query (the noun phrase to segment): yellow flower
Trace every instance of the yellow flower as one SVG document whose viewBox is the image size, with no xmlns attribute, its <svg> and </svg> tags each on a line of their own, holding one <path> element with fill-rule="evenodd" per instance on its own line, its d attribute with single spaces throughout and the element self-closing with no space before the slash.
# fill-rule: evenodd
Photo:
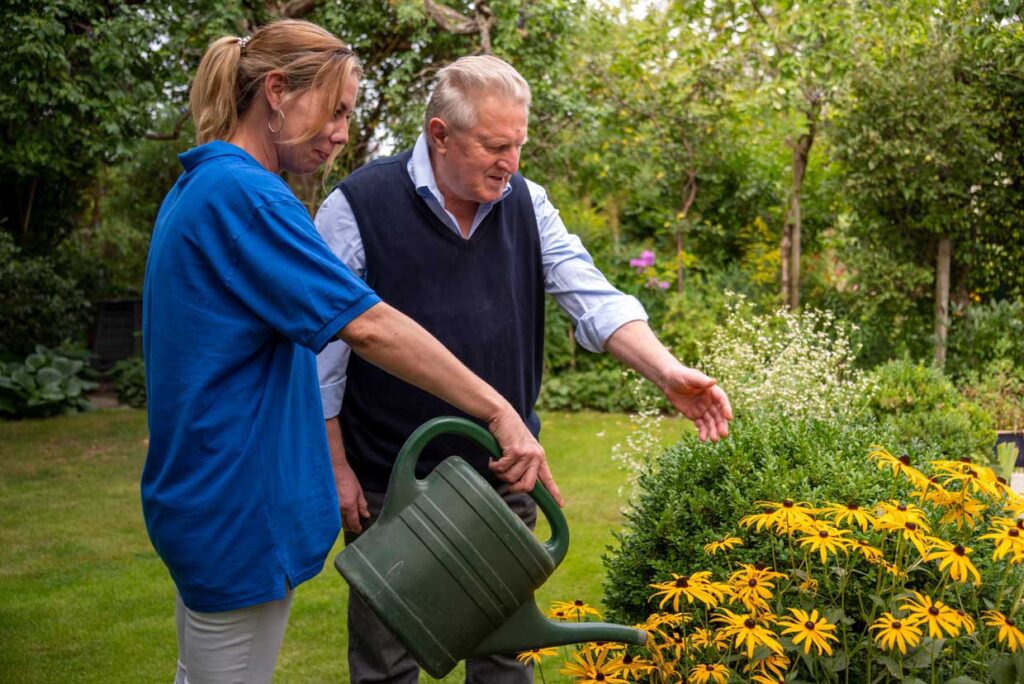
<svg viewBox="0 0 1024 684">
<path fill-rule="evenodd" d="M 979 539 L 992 539 L 995 545 L 993 560 L 998 560 L 1013 552 L 1012 562 L 1017 563 L 1024 559 L 1024 533 L 1014 522 L 1004 518 L 993 518 L 993 526 L 988 534 L 980 535 Z"/>
<path fill-rule="evenodd" d="M 735 637 L 735 647 L 740 648 L 745 646 L 747 658 L 752 658 L 757 645 L 763 645 L 776 653 L 783 653 L 783 648 L 776 638 L 776 635 L 760 623 L 754 614 L 744 615 L 738 615 L 722 607 L 719 614 L 712 618 L 713 622 L 724 624 L 722 631 L 729 637 Z"/>
<path fill-rule="evenodd" d="M 777 531 L 788 535 L 802 526 L 813 523 L 816 510 L 803 502 L 795 502 L 789 499 L 785 499 L 780 503 L 765 501 L 756 501 L 755 505 L 769 509 L 766 513 L 749 515 L 740 519 L 739 524 L 746 527 L 754 525 L 756 530 L 769 529 L 774 527 Z"/>
<path fill-rule="evenodd" d="M 881 502 L 877 505 L 880 511 L 875 521 L 875 528 L 881 530 L 903 530 L 907 522 L 913 523 L 916 527 L 927 533 L 931 530 L 925 511 L 913 505 L 893 500 L 888 502 Z"/>
<path fill-rule="evenodd" d="M 690 680 L 696 684 L 707 684 L 710 682 L 717 684 L 726 684 L 729 678 L 730 671 L 728 667 L 723 664 L 720 663 L 716 664 L 699 664 L 693 667 L 689 673 Z"/>
<path fill-rule="evenodd" d="M 1005 642 L 1008 647 L 1014 652 L 1020 649 L 1024 650 L 1024 633 L 1014 624 L 1013 620 L 1002 613 L 994 610 L 987 610 L 982 612 L 983 622 L 989 626 L 999 628 L 998 637 L 999 642 Z"/>
<path fill-rule="evenodd" d="M 904 656 L 908 648 L 912 648 L 919 643 L 921 636 L 921 631 L 913 622 L 896 618 L 890 613 L 886 613 L 870 626 L 870 630 L 880 630 L 874 639 L 884 648 L 891 649 L 895 646 Z"/>
<path fill-rule="evenodd" d="M 940 601 L 936 601 L 914 590 L 914 598 L 906 598 L 900 607 L 908 612 L 906 620 L 912 620 L 918 625 L 928 625 L 928 636 L 935 639 L 943 638 L 943 632 L 952 638 L 959 635 L 962 621 L 954 610 Z"/>
<path fill-rule="evenodd" d="M 541 659 L 545 657 L 552 656 L 557 654 L 557 650 L 553 648 L 537 648 L 539 649 L 528 650 L 520 653 L 516 656 L 519 661 L 525 664 L 531 663 L 536 664 L 540 663 Z"/>
<path fill-rule="evenodd" d="M 980 501 L 965 494 L 954 498 L 945 507 L 946 511 L 939 521 L 939 525 L 956 522 L 958 530 L 965 524 L 973 529 L 983 516 L 983 512 L 989 507 Z"/>
<path fill-rule="evenodd" d="M 600 618 L 601 616 L 598 610 L 587 604 L 581 600 L 577 599 L 573 601 L 556 601 L 552 602 L 549 616 L 561 619 L 573 619 L 580 620 L 590 615 Z"/>
<path fill-rule="evenodd" d="M 997 477 L 991 468 L 975 465 L 969 462 L 955 461 L 940 461 L 935 463 L 936 469 L 947 473 L 945 477 L 941 478 L 943 486 L 948 489 L 950 484 L 955 482 L 961 484 L 961 491 L 972 491 L 976 493 L 983 493 L 994 498 L 999 498 L 1002 494 Z"/>
<path fill-rule="evenodd" d="M 847 553 L 848 540 L 842 538 L 850 532 L 820 522 L 811 535 L 800 538 L 799 542 L 801 546 L 809 547 L 812 553 L 816 551 L 820 554 L 822 564 L 825 564 L 829 553 L 837 554 L 840 552 Z"/>
<path fill-rule="evenodd" d="M 720 540 L 714 541 L 708 544 L 703 547 L 705 552 L 710 555 L 713 555 L 719 552 L 727 552 L 736 546 L 742 545 L 742 539 L 738 537 L 730 536 Z"/>
<path fill-rule="evenodd" d="M 981 576 L 977 569 L 967 557 L 973 550 L 960 544 L 955 545 L 941 540 L 935 539 L 932 544 L 932 549 L 937 549 L 930 552 L 924 557 L 925 561 L 940 560 L 939 570 L 948 570 L 950 576 L 954 581 L 967 582 L 972 576 L 976 585 L 981 585 Z"/>
<path fill-rule="evenodd" d="M 689 616 L 678 613 L 651 613 L 645 622 L 635 626 L 639 629 L 650 632 L 658 631 L 662 626 L 678 627 L 685 623 L 690 621 Z"/>
<path fill-rule="evenodd" d="M 1013 516 L 1016 517 L 1021 516 L 1024 512 L 1024 497 L 1015 492 L 1012 492 L 1007 495 L 1007 500 L 1004 505 L 1004 509 Z"/>
<path fill-rule="evenodd" d="M 841 504 L 829 502 L 820 512 L 832 519 L 837 526 L 848 521 L 852 525 L 856 524 L 860 526 L 861 530 L 865 532 L 874 520 L 873 514 L 866 509 L 860 507 L 856 502 L 852 502 L 845 504 Z"/>
<path fill-rule="evenodd" d="M 851 545 L 852 548 L 863 555 L 865 559 L 871 562 L 877 561 L 883 558 L 883 552 L 879 549 L 875 547 L 863 540 L 855 540 Z"/>
<path fill-rule="evenodd" d="M 761 684 L 781 684 L 784 680 L 791 663 L 789 657 L 784 654 L 772 653 L 759 660 L 749 661 L 744 667 L 744 672 L 752 675 L 752 680 Z"/>
<path fill-rule="evenodd" d="M 657 583 L 648 586 L 659 590 L 649 598 L 650 601 L 662 595 L 658 608 L 663 608 L 668 601 L 672 600 L 672 607 L 674 611 L 679 612 L 680 597 L 685 597 L 688 603 L 699 601 L 709 608 L 717 606 L 725 592 L 725 587 L 718 583 L 710 581 L 711 572 L 705 571 L 700 571 L 689 575 L 680 575 L 672 573 L 673 580 L 669 582 Z"/>
<path fill-rule="evenodd" d="M 817 609 L 812 610 L 810 614 L 800 609 L 790 608 L 793 617 L 782 618 L 778 623 L 782 628 L 781 635 L 793 634 L 793 644 L 798 645 L 804 641 L 804 653 L 808 653 L 813 645 L 818 655 L 825 653 L 831 656 L 833 651 L 827 640 L 838 641 L 834 633 L 837 628 L 823 617 L 819 617 Z"/>
<path fill-rule="evenodd" d="M 723 634 L 719 631 L 702 628 L 697 628 L 690 634 L 690 644 L 695 648 L 701 649 L 711 647 L 720 652 L 726 648 L 728 644 L 728 636 Z"/>
<path fill-rule="evenodd" d="M 573 653 L 573 662 L 567 663 L 559 672 L 576 678 L 577 684 L 629 684 L 627 680 L 620 676 L 621 669 L 617 664 L 617 660 L 608 661 L 609 650 L 604 648 L 584 649 Z"/>
<path fill-rule="evenodd" d="M 970 634 L 974 632 L 976 628 L 974 618 L 960 609 L 956 609 L 955 612 L 966 634 Z"/>
<path fill-rule="evenodd" d="M 798 586 L 798 590 L 804 593 L 815 595 L 817 593 L 819 585 L 818 581 L 813 578 L 809 577 L 802 581 Z"/>
<path fill-rule="evenodd" d="M 868 456 L 869 460 L 876 460 L 879 469 L 891 468 L 894 478 L 901 474 L 908 478 L 913 485 L 922 488 L 928 486 L 928 478 L 918 470 L 912 466 L 910 456 L 905 454 L 898 458 L 894 456 L 883 447 L 876 445 Z"/>
<path fill-rule="evenodd" d="M 632 656 L 630 653 L 625 653 L 615 661 L 620 669 L 619 675 L 626 675 L 638 681 L 643 677 L 655 669 L 654 665 L 644 658 Z"/>
</svg>

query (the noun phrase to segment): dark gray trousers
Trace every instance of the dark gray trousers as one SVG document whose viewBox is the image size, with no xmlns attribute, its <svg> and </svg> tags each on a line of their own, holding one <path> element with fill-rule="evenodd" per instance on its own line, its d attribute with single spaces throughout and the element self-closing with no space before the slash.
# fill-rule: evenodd
<svg viewBox="0 0 1024 684">
<path fill-rule="evenodd" d="M 348 656 L 351 684 L 417 684 L 419 680 L 419 667 L 403 646 L 356 593 L 350 590 L 348 608 Z M 533 665 L 524 665 L 511 656 L 472 657 L 466 660 L 466 684 L 533 684 Z M 498 492 L 509 506 L 532 531 L 536 527 L 537 506 L 529 495 L 521 493 L 509 494 L 503 485 Z M 370 519 L 363 522 L 364 530 L 377 519 L 383 505 L 384 494 L 364 492 L 370 512 Z M 347 531 L 343 534 L 347 545 L 359 536 Z"/>
</svg>

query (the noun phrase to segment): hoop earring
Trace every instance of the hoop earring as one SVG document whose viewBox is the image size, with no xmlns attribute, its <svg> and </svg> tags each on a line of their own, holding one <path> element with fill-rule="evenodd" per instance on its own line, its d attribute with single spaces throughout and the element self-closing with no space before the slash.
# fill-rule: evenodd
<svg viewBox="0 0 1024 684">
<path fill-rule="evenodd" d="M 275 130 L 272 126 L 273 116 L 268 120 L 267 125 L 268 129 L 272 134 L 276 134 L 280 133 L 283 128 L 285 124 L 285 116 L 282 110 L 275 110 L 275 114 L 279 115 L 281 122 L 279 128 Z"/>
</svg>

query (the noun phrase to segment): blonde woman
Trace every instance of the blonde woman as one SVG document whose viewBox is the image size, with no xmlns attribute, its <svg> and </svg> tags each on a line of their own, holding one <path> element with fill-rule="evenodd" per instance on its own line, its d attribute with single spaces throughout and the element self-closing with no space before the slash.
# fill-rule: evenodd
<svg viewBox="0 0 1024 684">
<path fill-rule="evenodd" d="M 542 449 L 509 403 L 464 366 L 421 327 L 387 305 L 329 251 L 304 208 L 278 174 L 284 170 L 303 175 L 331 162 L 347 139 L 349 118 L 356 100 L 361 66 L 349 47 L 322 28 L 306 22 L 280 20 L 244 38 L 226 37 L 213 42 L 203 57 L 192 88 L 191 105 L 199 146 L 180 155 L 184 170 L 164 201 L 154 229 L 144 285 L 144 353 L 146 358 L 150 444 L 140 488 L 148 534 L 177 587 L 178 683 L 270 682 L 288 618 L 293 589 L 319 572 L 340 528 L 339 509 L 317 387 L 315 357 L 334 337 L 344 340 L 358 355 L 474 416 L 489 427 L 503 448 L 503 478 L 519 491 L 530 490 L 538 476 L 558 498 Z"/>
</svg>

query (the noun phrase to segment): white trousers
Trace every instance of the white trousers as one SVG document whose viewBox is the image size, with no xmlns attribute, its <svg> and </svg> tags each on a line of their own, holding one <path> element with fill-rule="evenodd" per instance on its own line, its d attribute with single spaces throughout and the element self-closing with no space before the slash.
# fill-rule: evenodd
<svg viewBox="0 0 1024 684">
<path fill-rule="evenodd" d="M 270 684 L 288 620 L 293 593 L 290 589 L 283 599 L 231 611 L 206 613 L 190 610 L 177 595 L 176 618 L 179 654 L 175 684 Z"/>
</svg>

